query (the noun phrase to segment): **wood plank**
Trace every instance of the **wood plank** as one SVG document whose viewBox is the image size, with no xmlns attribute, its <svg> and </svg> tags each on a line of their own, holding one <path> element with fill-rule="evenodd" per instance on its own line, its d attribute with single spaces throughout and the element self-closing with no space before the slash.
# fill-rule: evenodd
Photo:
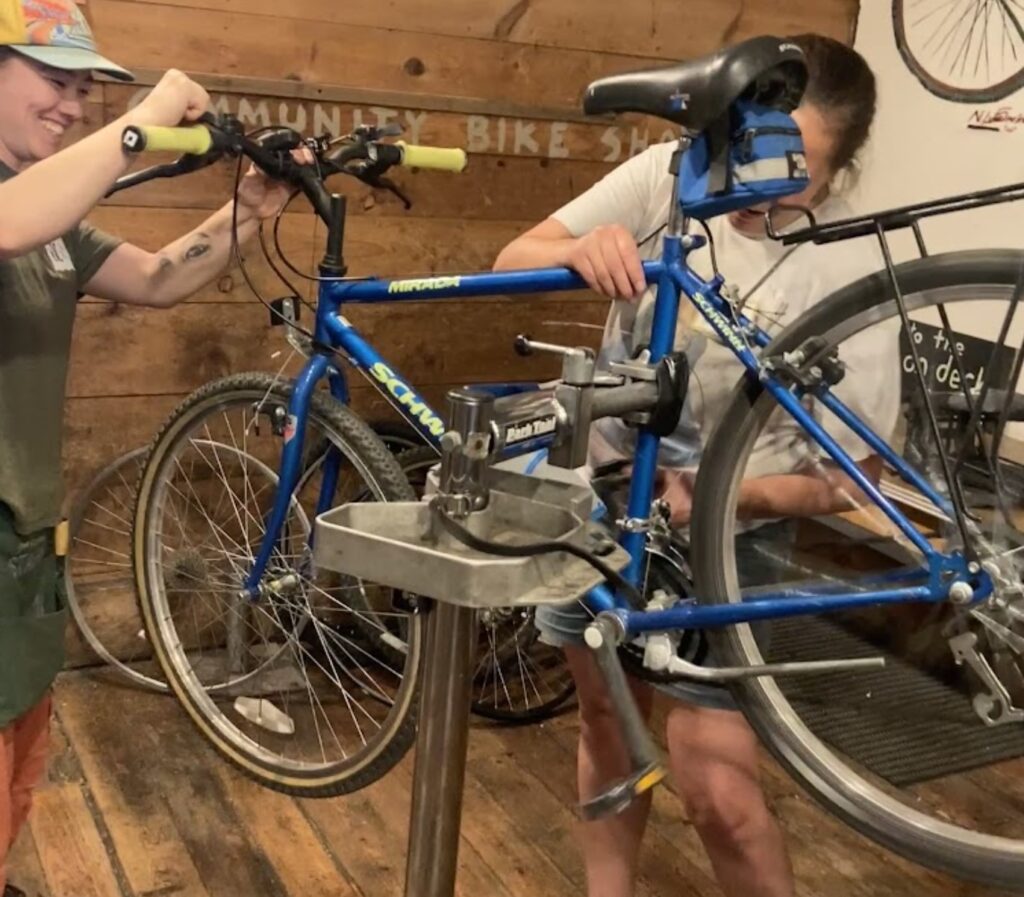
<svg viewBox="0 0 1024 897">
<path fill-rule="evenodd" d="M 85 303 L 79 310 L 70 363 L 68 395 L 73 398 L 105 396 L 115 391 L 135 395 L 179 395 L 212 379 L 247 370 L 279 371 L 289 352 L 280 329 L 267 326 L 267 312 L 260 305 L 210 302 L 187 304 L 164 310 Z M 543 379 L 555 376 L 560 366 L 553 356 L 518 357 L 511 346 L 517 332 L 563 332 L 576 328 L 537 326 L 545 320 L 599 324 L 605 317 L 604 302 L 562 295 L 545 298 L 501 298 L 470 301 L 444 300 L 347 306 L 346 315 L 397 371 L 418 388 L 444 383 Z M 578 341 L 592 345 L 600 331 L 581 328 Z M 294 357 L 288 370 L 296 370 L 300 359 Z"/>
<path fill-rule="evenodd" d="M 265 854 L 285 888 L 286 893 L 295 897 L 314 894 L 318 897 L 358 897 L 361 893 L 337 865 L 295 800 L 287 796 L 269 790 L 239 775 L 224 764 L 219 764 L 218 772 L 226 793 L 254 844 Z"/>
<path fill-rule="evenodd" d="M 404 887 L 413 758 L 409 756 L 379 781 L 360 791 L 336 800 L 300 800 L 304 813 L 314 822 L 324 841 L 368 897 L 378 894 L 400 895 Z M 507 881 L 500 877 L 472 843 L 464 837 L 460 841 L 455 892 L 458 897 L 478 897 L 485 894 L 495 897 L 508 897 L 520 893 L 510 888 Z"/>
<path fill-rule="evenodd" d="M 426 6 L 408 2 L 369 4 L 339 4 L 330 0 L 298 0 L 283 7 L 271 0 L 143 0 L 160 4 L 340 23 L 454 37 L 466 36 L 553 47 L 676 59 L 707 52 L 721 43 L 763 33 L 786 34 L 798 31 L 814 31 L 849 41 L 858 4 L 850 0 L 755 0 L 741 4 L 716 0 L 693 0 L 685 4 L 640 0 L 625 4 L 612 0 L 593 0 L 583 12 L 577 0 L 546 0 L 542 3 L 513 3 L 508 0 L 457 0 Z"/>
<path fill-rule="evenodd" d="M 489 270 L 501 249 L 535 222 L 527 221 L 469 221 L 462 219 L 428 219 L 420 217 L 380 217 L 355 215 L 346 226 L 345 255 L 352 276 L 400 276 Z M 201 210 L 107 206 L 97 208 L 90 216 L 90 223 L 150 251 L 156 251 L 184 234 L 200 226 L 208 214 Z M 311 276 L 325 247 L 325 231 L 307 214 L 287 214 L 282 221 L 280 231 L 282 247 L 289 262 Z M 225 301 L 256 302 L 236 266 L 232 266 L 225 274 L 186 300 L 190 302 Z M 277 296 L 286 291 L 263 260 L 257 240 L 243 246 L 243 258 L 252 263 L 249 271 L 262 295 Z M 312 295 L 313 284 L 289 273 L 290 281 L 306 295 Z"/>
<path fill-rule="evenodd" d="M 161 830 L 155 837 L 170 858 L 182 857 L 191 862 L 208 897 L 233 897 L 238 894 L 284 894 L 282 883 L 261 850 L 245 836 L 242 821 L 229 801 L 221 781 L 223 760 L 207 745 L 176 702 L 170 697 L 93 683 L 98 690 L 88 700 L 77 698 L 72 688 L 58 705 L 63 714 L 74 701 L 91 714 L 81 719 L 76 740 L 82 737 L 95 753 L 98 773 L 112 776 L 128 801 L 141 801 L 129 810 L 144 816 L 147 809 L 157 805 Z M 175 875 L 195 888 L 190 870 L 178 867 Z M 105 764 L 110 768 L 103 773 L 98 764 Z"/>
<path fill-rule="evenodd" d="M 413 94 L 441 94 L 484 99 L 494 98 L 576 110 L 585 86 L 600 76 L 637 68 L 637 57 L 540 47 L 469 38 L 437 36 L 426 42 L 419 34 L 370 27 L 127 2 L 120 0 L 92 0 L 90 6 L 95 29 L 124 66 L 178 67 L 182 70 L 400 90 Z M 155 19 L 162 27 L 151 27 Z"/>
<path fill-rule="evenodd" d="M 195 833 L 192 844 L 176 843 L 176 830 L 168 838 L 178 855 L 217 854 L 224 874 L 207 881 L 204 891 L 138 889 L 126 880 L 125 896 L 146 897 L 182 893 L 199 897 L 228 897 L 251 893 L 295 896 L 320 890 L 296 891 L 305 874 L 298 866 L 309 856 L 324 874 L 332 863 L 341 866 L 358 895 L 401 894 L 404 876 L 412 755 L 381 781 L 355 794 L 333 800 L 293 801 L 241 781 L 213 755 L 169 699 L 134 691 L 99 687 L 79 674 L 62 676 L 57 686 L 58 712 L 86 773 L 89 788 L 103 816 L 102 823 L 89 815 L 88 802 L 77 784 L 57 784 L 41 790 L 45 803 L 58 788 L 79 796 L 72 820 L 51 811 L 40 827 L 37 812 L 31 828 L 40 855 L 60 863 L 62 876 L 76 889 L 60 891 L 38 883 L 32 897 L 77 897 L 97 892 L 79 886 L 100 868 L 131 868 L 114 837 L 115 857 L 106 854 L 97 827 L 116 832 L 95 784 L 104 776 L 128 805 L 135 805 L 141 786 L 168 803 L 178 801 L 174 791 L 187 792 L 178 803 L 190 812 L 171 823 Z M 501 897 L 539 892 L 579 893 L 579 859 L 572 843 L 573 763 L 578 724 L 574 714 L 564 714 L 540 725 L 506 728 L 475 720 L 471 731 L 465 818 L 468 830 L 461 843 L 457 893 L 462 897 L 490 894 Z M 992 889 L 962 883 L 917 867 L 853 833 L 798 792 L 771 760 L 765 762 L 766 789 L 783 822 L 797 872 L 797 897 L 864 897 L 1009 897 Z M 693 832 L 670 791 L 659 787 L 641 856 L 640 897 L 677 893 L 710 897 L 721 894 L 704 867 L 691 858 Z M 970 777 L 981 792 L 1011 794 L 1021 807 L 1021 760 L 978 771 Z M 82 834 L 74 825 L 83 815 L 93 840 L 90 853 L 80 848 Z M 143 828 L 136 851 L 153 850 Z M 499 879 L 516 861 L 523 868 Z M 253 877 L 253 862 L 266 876 Z M 339 883 L 317 878 L 320 884 L 337 887 Z M 487 853 L 476 843 L 486 836 Z M 29 876 L 15 880 L 33 887 Z"/>
<path fill-rule="evenodd" d="M 683 817 L 683 811 L 676 797 L 665 786 L 653 790 L 650 821 L 643 848 L 638 884 L 646 893 L 657 895 L 680 891 L 693 897 L 713 897 L 720 894 L 702 846 L 694 829 Z M 523 768 L 531 770 L 566 806 L 576 806 L 578 799 L 574 774 L 537 774 L 542 770 L 562 769 L 564 764 L 574 771 L 579 732 L 576 714 L 565 714 L 536 728 L 526 727 L 500 732 L 499 736 Z M 586 837 L 585 828 L 576 837 Z M 552 754 L 550 745 L 555 745 L 556 753 Z"/>
<path fill-rule="evenodd" d="M 262 93 L 242 85 L 231 91 L 213 89 L 216 77 L 198 78 L 210 85 L 212 109 L 236 116 L 246 128 L 285 126 L 309 135 L 343 135 L 364 124 L 381 126 L 397 122 L 404 128 L 403 139 L 410 143 L 461 147 L 474 154 L 528 156 L 588 161 L 619 162 L 655 141 L 673 138 L 679 130 L 661 119 L 625 116 L 611 120 L 540 119 L 532 107 L 524 108 L 517 117 L 489 110 L 461 112 L 422 109 L 419 98 L 400 95 L 387 102 L 357 104 L 350 102 L 304 99 L 274 94 L 295 88 L 294 82 L 262 82 Z M 104 88 L 104 123 L 120 117 L 148 93 L 148 87 L 107 84 Z"/>
<path fill-rule="evenodd" d="M 49 890 L 40 860 L 31 825 L 25 825 L 7 855 L 6 870 L 8 881 L 23 890 L 28 897 L 49 897 Z"/>
<path fill-rule="evenodd" d="M 159 729 L 139 726 L 147 705 L 170 709 L 174 706 L 172 697 L 150 695 L 79 676 L 60 676 L 55 695 L 56 710 L 76 749 L 91 792 L 99 808 L 130 887 L 135 894 L 174 894 L 183 897 L 207 897 L 207 892 L 172 817 L 163 790 L 168 781 L 161 774 L 163 753 Z M 119 732 L 126 719 L 132 719 L 133 735 L 128 739 Z M 143 754 L 151 758 L 145 763 L 138 761 Z"/>
<path fill-rule="evenodd" d="M 53 897 L 123 897 L 95 821 L 80 785 L 69 783 L 42 789 L 36 792 L 31 824 L 46 882 Z"/>
<path fill-rule="evenodd" d="M 393 179 L 412 201 L 412 208 L 407 210 L 389 193 L 346 179 L 331 179 L 330 187 L 348 197 L 347 209 L 354 216 L 365 214 L 394 217 L 456 218 L 538 222 L 600 180 L 613 167 L 605 163 L 504 156 L 472 156 L 466 171 L 458 175 L 447 172 L 400 170 L 393 172 Z M 233 195 L 235 172 L 231 162 L 224 161 L 182 178 L 155 180 L 115 195 L 103 205 L 219 209 Z M 305 200 L 293 203 L 295 212 L 309 208 Z"/>
<path fill-rule="evenodd" d="M 67 494 L 72 498 L 102 466 L 128 451 L 147 444 L 154 438 L 161 423 L 185 395 L 151 396 L 132 401 L 117 397 L 70 398 L 65 405 L 63 466 Z"/>
</svg>

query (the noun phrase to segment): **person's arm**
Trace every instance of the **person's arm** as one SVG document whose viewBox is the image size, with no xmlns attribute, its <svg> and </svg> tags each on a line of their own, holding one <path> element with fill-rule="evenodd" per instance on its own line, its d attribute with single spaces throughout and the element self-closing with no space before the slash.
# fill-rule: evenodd
<svg viewBox="0 0 1024 897">
<path fill-rule="evenodd" d="M 780 474 L 745 480 L 741 485 L 738 506 L 738 517 L 750 519 L 784 517 L 803 517 L 825 515 L 855 509 L 869 500 L 849 476 L 832 464 L 821 464 L 816 474 Z M 882 472 L 882 462 L 879 456 L 873 455 L 859 462 L 858 466 L 871 482 L 877 485 Z"/>
<path fill-rule="evenodd" d="M 494 265 L 495 270 L 566 266 L 581 274 L 591 289 L 613 298 L 637 298 L 645 291 L 646 284 L 637 243 L 645 221 L 668 175 L 669 156 L 665 147 L 654 147 L 620 165 L 583 193 L 507 245 L 498 256 Z"/>
<path fill-rule="evenodd" d="M 640 296 L 646 288 L 646 282 L 637 245 L 632 235 L 623 226 L 616 224 L 600 225 L 579 237 L 574 237 L 566 227 L 555 218 L 548 218 L 508 244 L 493 263 L 496 271 L 531 268 L 565 266 L 576 270 L 593 290 L 613 298 L 634 298 Z"/>
<path fill-rule="evenodd" d="M 127 125 L 176 125 L 185 120 L 194 120 L 206 110 L 210 99 L 205 90 L 180 72 L 172 70 L 166 73 L 146 99 L 119 119 L 48 158 L 40 161 L 0 184 L 0 207 L 5 211 L 0 218 L 0 260 L 16 257 L 48 243 L 74 228 L 103 197 L 115 180 L 127 170 L 130 160 L 121 148 L 122 132 Z"/>
<path fill-rule="evenodd" d="M 865 503 L 867 499 L 851 478 L 834 465 L 821 463 L 814 473 L 779 474 L 747 479 L 741 483 L 736 515 L 742 519 L 760 519 L 819 516 L 853 509 Z M 690 523 L 695 472 L 663 469 L 659 473 L 662 480 L 661 498 L 669 503 L 673 525 L 680 526 Z M 881 458 L 873 454 L 857 463 L 872 483 L 877 484 L 882 472 Z"/>
<path fill-rule="evenodd" d="M 219 276 L 230 262 L 232 243 L 232 203 L 228 203 L 195 229 L 154 253 L 130 244 L 121 244 L 85 284 L 85 290 L 92 296 L 122 303 L 169 308 Z M 256 233 L 260 221 L 275 215 L 288 198 L 289 190 L 285 185 L 272 181 L 256 169 L 251 169 L 239 187 L 237 220 L 239 243 L 244 243 Z"/>
</svg>

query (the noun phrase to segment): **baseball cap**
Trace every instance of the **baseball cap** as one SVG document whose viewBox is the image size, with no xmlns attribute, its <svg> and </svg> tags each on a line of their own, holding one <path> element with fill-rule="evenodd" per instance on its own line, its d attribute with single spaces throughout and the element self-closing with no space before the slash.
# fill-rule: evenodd
<svg viewBox="0 0 1024 897">
<path fill-rule="evenodd" d="M 0 45 L 6 45 L 20 54 L 54 68 L 66 70 L 92 70 L 126 82 L 134 79 L 131 73 L 99 54 L 89 25 L 75 0 L 0 0 Z"/>
</svg>

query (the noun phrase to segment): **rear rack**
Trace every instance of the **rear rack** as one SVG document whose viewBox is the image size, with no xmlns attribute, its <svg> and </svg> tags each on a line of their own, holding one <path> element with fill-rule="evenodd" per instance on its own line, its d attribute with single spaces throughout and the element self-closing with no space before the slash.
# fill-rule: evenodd
<svg viewBox="0 0 1024 897">
<path fill-rule="evenodd" d="M 781 234 L 773 229 L 769 215 L 768 228 L 769 236 L 785 245 L 794 245 L 809 242 L 820 244 L 835 242 L 910 227 L 916 228 L 917 222 L 922 218 L 1024 199 L 1024 182 L 913 204 L 831 222 L 819 224 L 810 210 L 801 206 L 780 204 L 778 208 L 801 211 L 810 221 L 810 226 L 787 234 Z"/>
</svg>

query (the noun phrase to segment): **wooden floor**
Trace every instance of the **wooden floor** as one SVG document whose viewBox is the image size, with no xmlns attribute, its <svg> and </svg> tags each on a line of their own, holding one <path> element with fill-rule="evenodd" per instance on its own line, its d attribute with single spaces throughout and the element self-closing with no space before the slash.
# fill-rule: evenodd
<svg viewBox="0 0 1024 897">
<path fill-rule="evenodd" d="M 39 791 L 30 826 L 14 849 L 9 876 L 32 897 L 396 897 L 402 892 L 411 758 L 385 779 L 359 794 L 331 800 L 297 801 L 259 788 L 221 762 L 200 739 L 172 699 L 116 687 L 81 673 L 68 673 L 57 684 L 55 752 L 47 784 Z M 575 712 L 544 724 L 510 730 L 476 722 L 471 736 L 458 890 L 463 897 L 555 897 L 585 894 L 573 830 Z M 995 897 L 996 891 L 959 884 L 895 858 L 831 820 L 812 805 L 778 769 L 766 761 L 767 789 L 786 830 L 802 897 L 887 897 Z M 641 897 L 713 897 L 720 894 L 696 836 L 669 790 L 657 789 L 639 891 Z"/>
</svg>

